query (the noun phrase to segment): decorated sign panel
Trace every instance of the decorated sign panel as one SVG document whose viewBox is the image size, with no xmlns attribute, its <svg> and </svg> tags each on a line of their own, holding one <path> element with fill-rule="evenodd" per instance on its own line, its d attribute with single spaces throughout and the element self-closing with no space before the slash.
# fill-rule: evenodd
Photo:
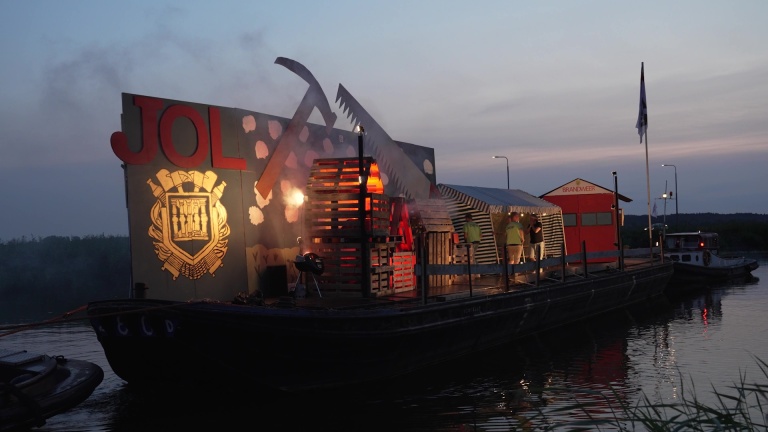
<svg viewBox="0 0 768 432">
<path fill-rule="evenodd" d="M 133 281 L 147 284 L 149 297 L 182 300 L 197 298 L 230 300 L 240 292 L 252 293 L 267 283 L 284 283 L 296 277 L 297 272 L 292 263 L 299 251 L 297 238 L 301 236 L 307 178 L 315 158 L 358 157 L 358 135 L 352 132 L 333 128 L 336 118 L 319 86 L 301 64 L 280 57 L 276 63 L 302 73 L 311 85 L 292 119 L 243 110 L 123 93 L 123 130 L 112 135 L 111 144 L 114 152 L 124 163 L 131 246 Z M 357 122 L 368 121 L 364 138 L 366 155 L 372 155 L 379 164 L 386 195 L 413 198 L 428 196 L 435 182 L 433 149 L 392 140 L 358 104 L 349 95 L 341 102 Z M 314 109 L 320 110 L 326 125 L 310 124 L 307 120 Z M 267 280 L 272 274 L 283 274 L 282 280 Z"/>
</svg>

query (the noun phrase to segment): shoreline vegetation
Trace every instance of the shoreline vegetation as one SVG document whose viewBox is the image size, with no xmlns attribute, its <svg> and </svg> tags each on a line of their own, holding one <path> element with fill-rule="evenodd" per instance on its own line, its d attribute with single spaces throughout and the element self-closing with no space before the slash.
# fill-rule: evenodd
<svg viewBox="0 0 768 432">
<path fill-rule="evenodd" d="M 667 224 L 667 232 L 714 232 L 719 234 L 720 249 L 724 254 L 742 251 L 768 251 L 768 214 L 742 213 L 725 214 L 705 213 L 679 214 L 679 224 L 675 213 L 662 216 L 652 217 L 652 224 Z M 648 215 L 625 215 L 622 229 L 622 240 L 624 245 L 633 248 L 647 247 L 648 237 L 647 233 Z M 653 236 L 658 238 L 658 232 L 654 232 Z"/>
<path fill-rule="evenodd" d="M 33 321 L 59 315 L 95 300 L 127 297 L 130 290 L 130 264 L 129 241 L 127 236 L 97 236 L 67 237 L 51 236 L 43 238 L 24 238 L 0 243 L 0 317 L 7 322 Z"/>
</svg>

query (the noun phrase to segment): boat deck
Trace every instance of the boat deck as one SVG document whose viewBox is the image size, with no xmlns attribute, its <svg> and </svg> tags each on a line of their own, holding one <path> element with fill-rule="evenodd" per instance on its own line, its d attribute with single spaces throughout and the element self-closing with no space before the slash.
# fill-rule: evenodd
<svg viewBox="0 0 768 432">
<path fill-rule="evenodd" d="M 487 296 L 501 293 L 535 289 L 537 285 L 535 270 L 510 276 L 507 283 L 503 275 L 493 274 L 474 276 L 471 281 L 466 275 L 456 277 L 453 284 L 427 287 L 426 303 L 443 302 L 473 296 Z M 424 300 L 419 286 L 416 289 L 390 295 L 368 298 L 327 296 L 320 298 L 314 290 L 309 293 L 307 298 L 299 299 L 281 297 L 264 299 L 266 305 L 280 306 L 281 302 L 289 302 L 291 306 L 314 308 L 346 309 L 388 307 L 396 306 L 403 307 L 422 304 Z M 561 266 L 541 269 L 538 285 L 543 286 L 561 283 Z M 609 263 L 590 264 L 587 269 L 589 277 L 597 278 L 615 272 L 617 267 L 616 262 Z M 651 261 L 647 258 L 625 258 L 625 269 L 637 269 L 661 263 L 658 259 Z M 583 278 L 583 265 L 568 265 L 566 271 L 566 281 L 576 278 Z"/>
</svg>

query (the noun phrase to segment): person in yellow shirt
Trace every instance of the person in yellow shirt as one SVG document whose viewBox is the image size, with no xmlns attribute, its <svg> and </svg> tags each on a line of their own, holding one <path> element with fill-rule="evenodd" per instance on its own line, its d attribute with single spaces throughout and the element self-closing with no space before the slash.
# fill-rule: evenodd
<svg viewBox="0 0 768 432">
<path fill-rule="evenodd" d="M 509 263 L 514 264 L 519 264 L 523 253 L 524 231 L 522 224 L 520 222 L 520 214 L 517 212 L 512 212 L 509 217 L 509 222 L 506 226 L 506 246 Z"/>
<path fill-rule="evenodd" d="M 482 235 L 480 227 L 476 222 L 474 222 L 471 215 L 467 214 L 465 217 L 465 221 L 463 228 L 464 241 L 471 245 L 470 250 L 470 255 L 469 259 L 472 264 L 477 264 L 476 257 L 476 250 L 482 238 Z"/>
</svg>

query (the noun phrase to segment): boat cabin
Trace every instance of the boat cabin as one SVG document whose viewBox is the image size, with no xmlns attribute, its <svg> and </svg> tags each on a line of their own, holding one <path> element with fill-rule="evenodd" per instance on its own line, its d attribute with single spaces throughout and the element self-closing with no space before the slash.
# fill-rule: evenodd
<svg viewBox="0 0 768 432">
<path fill-rule="evenodd" d="M 692 232 L 690 233 L 678 233 L 666 234 L 664 244 L 666 250 L 670 252 L 675 251 L 717 250 L 719 247 L 718 234 L 706 232 Z"/>
<path fill-rule="evenodd" d="M 702 265 L 709 266 L 711 262 L 713 253 L 716 256 L 719 245 L 717 233 L 703 232 L 691 232 L 689 233 L 678 233 L 666 234 L 664 238 L 664 253 L 667 258 L 674 262 L 694 265 L 698 266 Z"/>
</svg>

